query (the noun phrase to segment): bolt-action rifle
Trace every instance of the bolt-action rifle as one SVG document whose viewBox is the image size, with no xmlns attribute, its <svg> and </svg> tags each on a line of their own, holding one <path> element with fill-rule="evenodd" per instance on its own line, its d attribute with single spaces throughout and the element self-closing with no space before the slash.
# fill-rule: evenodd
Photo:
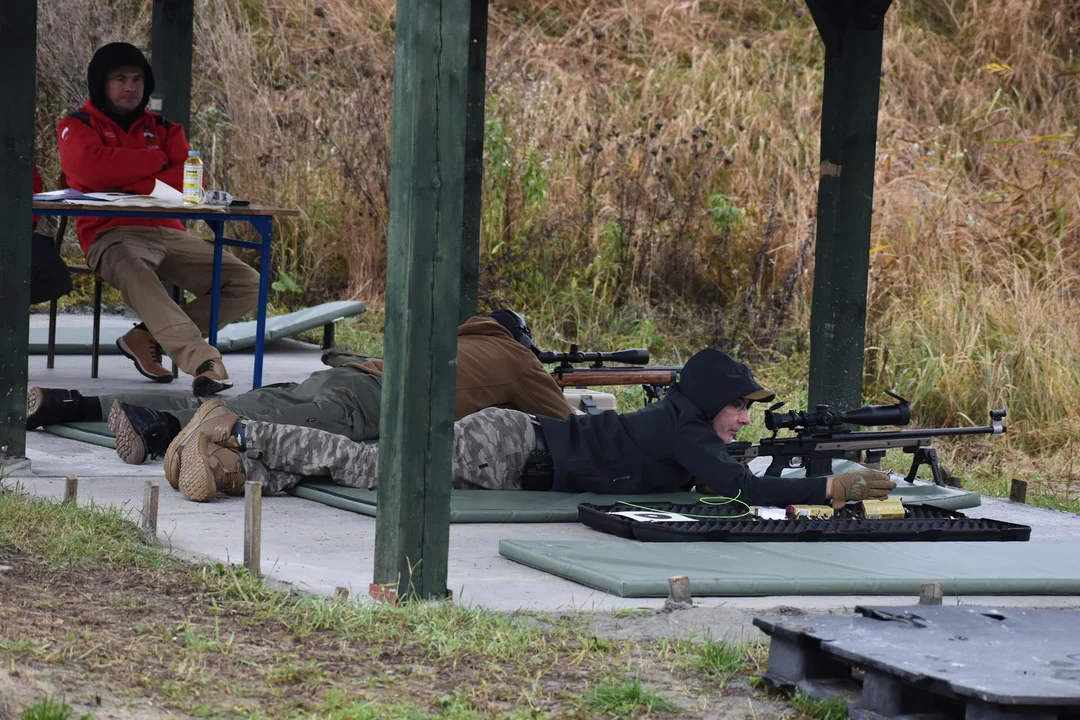
<svg viewBox="0 0 1080 720">
<path fill-rule="evenodd" d="M 1004 409 L 990 411 L 990 425 L 977 427 L 887 430 L 883 431 L 848 431 L 843 428 L 844 424 L 862 426 L 905 425 L 910 422 L 910 409 L 908 401 L 890 392 L 897 403 L 888 405 L 869 405 L 842 412 L 833 411 L 826 405 L 818 405 L 815 411 L 776 412 L 784 403 L 773 404 L 765 413 L 765 425 L 774 435 L 759 440 L 757 445 L 745 442 L 733 442 L 726 447 L 730 455 L 745 463 L 757 457 L 771 457 L 772 461 L 765 474 L 778 476 L 786 468 L 804 468 L 807 476 L 827 476 L 832 474 L 832 461 L 858 451 L 865 452 L 864 464 L 877 465 L 888 449 L 899 448 L 913 456 L 912 463 L 905 480 L 912 483 L 920 466 L 928 464 L 936 485 L 945 485 L 936 451 L 931 445 L 933 438 L 979 434 L 1000 435 L 1006 433 Z M 794 437 L 776 437 L 780 429 L 787 429 L 796 433 Z"/>
<path fill-rule="evenodd" d="M 551 374 L 561 388 L 630 385 L 641 385 L 645 391 L 647 403 L 662 398 L 676 379 L 682 367 L 664 366 L 648 366 L 650 355 L 647 349 L 641 348 L 607 352 L 581 352 L 576 344 L 571 344 L 569 352 L 539 351 L 537 355 L 541 362 L 547 364 L 557 363 Z M 605 363 L 617 363 L 639 367 L 613 367 Z M 586 363 L 591 363 L 586 367 L 575 367 Z"/>
</svg>

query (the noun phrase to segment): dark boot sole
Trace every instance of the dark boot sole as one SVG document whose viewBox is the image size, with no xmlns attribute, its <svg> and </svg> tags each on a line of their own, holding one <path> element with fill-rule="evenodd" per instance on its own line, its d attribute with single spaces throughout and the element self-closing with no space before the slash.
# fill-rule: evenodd
<svg viewBox="0 0 1080 720">
<path fill-rule="evenodd" d="M 203 376 L 197 376 L 193 381 L 193 395 L 196 397 L 205 397 L 215 395 L 225 390 L 231 389 L 234 384 L 230 381 L 225 383 Z"/>
<path fill-rule="evenodd" d="M 172 373 L 167 371 L 165 375 L 156 375 L 149 372 L 142 367 L 137 357 L 133 354 L 125 347 L 121 338 L 116 341 L 116 344 L 121 353 L 133 362 L 137 370 L 140 374 L 154 382 L 161 383 L 171 383 L 174 379 Z"/>
<path fill-rule="evenodd" d="M 34 387 L 28 392 L 27 403 L 26 426 L 28 430 L 38 428 L 41 424 L 37 419 L 33 417 L 37 411 L 38 407 L 43 403 L 43 396 L 39 388 Z"/>
<path fill-rule="evenodd" d="M 117 454 L 126 464 L 141 464 L 146 461 L 148 454 L 144 443 L 123 411 L 120 401 L 114 400 L 108 418 L 108 426 L 115 436 Z"/>
<path fill-rule="evenodd" d="M 51 406 L 46 398 L 46 392 L 55 393 L 64 391 L 34 387 L 27 392 L 26 430 L 30 430 L 45 426 L 67 422 L 75 422 L 83 419 L 80 415 L 79 404 L 81 399 L 77 392 L 71 391 L 66 398 L 54 402 Z"/>
</svg>

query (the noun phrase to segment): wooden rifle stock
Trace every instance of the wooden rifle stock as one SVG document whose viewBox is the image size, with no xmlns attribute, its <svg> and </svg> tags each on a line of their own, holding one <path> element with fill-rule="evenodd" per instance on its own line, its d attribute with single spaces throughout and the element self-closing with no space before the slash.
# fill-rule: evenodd
<svg viewBox="0 0 1080 720">
<path fill-rule="evenodd" d="M 568 372 L 557 370 L 551 373 L 560 388 L 577 387 L 615 386 L 630 385 L 669 385 L 676 381 L 677 370 L 671 369 L 588 369 L 575 369 Z"/>
</svg>

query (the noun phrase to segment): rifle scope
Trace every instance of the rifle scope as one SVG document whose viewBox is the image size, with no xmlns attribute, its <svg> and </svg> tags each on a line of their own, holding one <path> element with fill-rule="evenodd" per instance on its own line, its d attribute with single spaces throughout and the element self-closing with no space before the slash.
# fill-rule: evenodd
<svg viewBox="0 0 1080 720">
<path fill-rule="evenodd" d="M 559 363 L 564 366 L 575 364 L 591 362 L 594 367 L 603 367 L 604 362 L 610 362 L 634 365 L 647 365 L 650 358 L 649 351 L 644 348 L 622 350 L 611 352 L 581 352 L 576 344 L 571 344 L 569 352 L 561 352 L 543 351 L 536 354 L 542 363 Z"/>
<path fill-rule="evenodd" d="M 910 410 L 908 401 L 891 392 L 886 393 L 896 399 L 898 403 L 887 405 L 868 405 L 846 411 L 834 411 L 826 405 L 818 405 L 815 411 L 801 411 L 775 412 L 771 407 L 765 414 L 765 423 L 767 428 L 774 433 L 781 429 L 802 430 L 834 429 L 844 424 L 864 426 L 905 425 L 910 421 Z"/>
</svg>

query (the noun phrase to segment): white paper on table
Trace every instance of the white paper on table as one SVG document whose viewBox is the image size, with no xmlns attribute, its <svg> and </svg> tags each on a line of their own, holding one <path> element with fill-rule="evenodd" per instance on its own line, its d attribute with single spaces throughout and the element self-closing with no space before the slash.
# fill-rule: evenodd
<svg viewBox="0 0 1080 720">
<path fill-rule="evenodd" d="M 182 192 L 165 183 L 158 179 L 155 179 L 155 187 L 149 196 L 174 205 L 182 205 L 184 197 Z"/>
</svg>

